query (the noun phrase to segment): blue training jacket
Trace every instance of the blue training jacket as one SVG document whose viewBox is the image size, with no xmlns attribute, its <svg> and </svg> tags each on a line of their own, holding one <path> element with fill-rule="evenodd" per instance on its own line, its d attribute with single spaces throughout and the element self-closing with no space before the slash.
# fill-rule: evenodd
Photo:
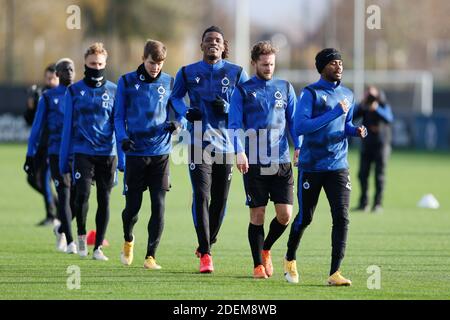
<svg viewBox="0 0 450 320">
<path fill-rule="evenodd" d="M 303 141 L 300 154 L 299 165 L 302 170 L 308 172 L 312 172 L 333 171 L 348 168 L 347 154 L 348 152 L 347 136 L 357 136 L 357 128 L 352 124 L 354 104 L 354 99 L 353 92 L 349 89 L 345 87 L 339 82 L 335 83 L 320 79 L 319 81 L 304 88 L 300 96 L 295 115 L 295 130 L 297 135 L 303 135 Z M 349 111 L 346 116 L 338 103 L 346 99 L 351 106 Z"/>
<path fill-rule="evenodd" d="M 227 103 L 228 109 L 231 98 L 237 84 L 247 81 L 248 76 L 242 68 L 225 60 L 222 60 L 212 65 L 202 61 L 183 67 L 177 73 L 171 99 L 176 110 L 184 110 L 184 114 L 188 108 L 184 102 L 184 98 L 187 92 L 190 102 L 190 108 L 194 108 L 200 110 L 202 114 L 202 134 L 209 133 L 213 137 L 207 141 L 198 141 L 198 137 L 194 137 L 194 126 L 189 123 L 188 128 L 191 134 L 191 142 L 204 148 L 211 144 L 217 153 L 233 153 L 233 146 L 228 135 L 228 114 L 222 115 L 216 114 L 211 105 L 218 95 Z"/>
<path fill-rule="evenodd" d="M 60 154 L 60 160 L 59 164 L 61 173 L 67 173 L 69 169 L 68 165 L 69 153 L 77 153 L 96 156 L 119 156 L 119 160 L 118 164 L 119 168 L 123 168 L 124 164 L 124 158 L 120 148 L 116 147 L 113 118 L 113 108 L 115 95 L 117 86 L 108 80 L 103 86 L 96 88 L 90 87 L 82 80 L 68 87 L 65 97 L 65 104 L 64 123 Z"/>
<path fill-rule="evenodd" d="M 136 151 L 132 152 L 127 152 L 127 155 L 142 156 L 152 156 L 169 154 L 172 148 L 171 141 L 171 134 L 165 130 L 166 121 L 169 120 L 170 109 L 171 105 L 169 99 L 173 87 L 174 79 L 170 75 L 163 73 L 151 83 L 145 82 L 139 78 L 139 72 L 135 71 L 122 76 L 119 80 L 115 101 L 114 114 L 115 129 L 116 135 L 119 145 L 125 139 L 131 139 L 135 144 Z M 182 125 L 185 121 L 182 114 L 174 110 L 176 120 Z"/>
<path fill-rule="evenodd" d="M 55 88 L 51 89 L 44 92 L 39 100 L 35 117 L 28 142 L 27 156 L 35 157 L 43 132 L 47 129 L 48 137 L 47 146 L 49 155 L 59 155 L 64 117 L 64 110 L 65 94 L 67 87 L 60 85 Z"/>
<path fill-rule="evenodd" d="M 297 101 L 294 90 L 291 84 L 287 81 L 278 79 L 264 80 L 254 76 L 249 80 L 242 84 L 238 85 L 232 96 L 229 116 L 229 128 L 235 130 L 241 129 L 246 130 L 253 129 L 256 135 L 247 143 L 245 143 L 245 152 L 251 164 L 290 163 L 289 143 L 287 135 L 289 131 L 296 149 L 300 149 L 300 139 L 296 134 L 294 128 L 294 115 Z M 235 131 L 235 139 L 236 153 L 244 151 L 243 140 L 238 137 Z M 267 129 L 264 133 L 258 130 Z"/>
</svg>

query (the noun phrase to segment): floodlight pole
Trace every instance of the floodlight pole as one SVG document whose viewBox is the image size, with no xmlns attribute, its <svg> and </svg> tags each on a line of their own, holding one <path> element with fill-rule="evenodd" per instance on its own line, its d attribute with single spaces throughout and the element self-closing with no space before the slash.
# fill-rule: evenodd
<svg viewBox="0 0 450 320">
<path fill-rule="evenodd" d="M 365 68 L 365 5 L 365 0 L 354 0 L 354 77 L 354 91 L 355 101 L 359 101 L 363 96 L 364 92 L 365 78 L 364 68 Z"/>
<path fill-rule="evenodd" d="M 242 66 L 245 71 L 249 73 L 249 69 L 250 33 L 250 0 L 236 0 L 235 3 L 236 12 L 235 13 L 235 61 L 238 65 Z"/>
<path fill-rule="evenodd" d="M 330 11 L 331 11 L 329 15 L 329 21 L 326 25 L 325 40 L 326 46 L 327 48 L 334 47 L 335 49 L 337 42 L 337 5 L 335 0 L 328 0 L 327 5 Z"/>
<path fill-rule="evenodd" d="M 433 113 L 433 76 L 431 72 L 426 72 L 422 74 L 421 100 L 421 107 L 420 105 L 421 110 L 420 110 L 423 115 L 427 116 L 431 116 Z"/>
<path fill-rule="evenodd" d="M 15 63 L 14 58 L 15 36 L 15 32 L 14 34 L 15 28 L 14 26 L 15 22 L 15 5 L 14 0 L 6 0 L 6 10 L 5 19 L 6 17 L 5 27 L 6 31 L 5 36 L 5 56 L 4 60 L 5 66 L 5 81 L 8 83 L 13 83 L 14 79 L 14 65 Z"/>
</svg>

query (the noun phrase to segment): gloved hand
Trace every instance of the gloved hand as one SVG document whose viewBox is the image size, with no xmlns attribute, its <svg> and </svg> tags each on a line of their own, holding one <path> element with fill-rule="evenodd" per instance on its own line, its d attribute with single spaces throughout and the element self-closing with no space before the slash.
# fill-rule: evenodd
<svg viewBox="0 0 450 320">
<path fill-rule="evenodd" d="M 215 112 L 222 115 L 227 113 L 227 102 L 222 98 L 218 95 L 217 95 L 215 100 L 212 102 L 212 106 Z"/>
<path fill-rule="evenodd" d="M 202 120 L 202 114 L 200 110 L 195 108 L 192 108 L 188 110 L 186 114 L 186 118 L 189 122 L 193 123 L 194 121 L 198 121 Z"/>
<path fill-rule="evenodd" d="M 181 128 L 181 126 L 179 122 L 175 121 L 167 121 L 164 129 L 170 133 L 171 134 L 176 131 L 178 133 Z"/>
<path fill-rule="evenodd" d="M 133 151 L 137 150 L 135 148 L 135 142 L 130 139 L 123 139 L 122 142 L 121 146 L 123 151 L 126 152 Z"/>
<path fill-rule="evenodd" d="M 27 155 L 25 163 L 23 167 L 24 170 L 28 175 L 33 176 L 35 171 L 34 164 L 34 158 Z"/>
</svg>

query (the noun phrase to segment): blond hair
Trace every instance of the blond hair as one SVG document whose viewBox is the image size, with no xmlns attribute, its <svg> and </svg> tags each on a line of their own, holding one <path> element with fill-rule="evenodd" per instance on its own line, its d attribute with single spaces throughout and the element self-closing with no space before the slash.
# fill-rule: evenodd
<svg viewBox="0 0 450 320">
<path fill-rule="evenodd" d="M 107 50 L 104 48 L 104 44 L 100 42 L 95 42 L 97 43 L 92 44 L 87 50 L 84 55 L 85 59 L 90 55 L 105 55 L 107 58 L 108 56 Z"/>
<path fill-rule="evenodd" d="M 56 69 L 58 69 L 59 66 L 63 63 L 69 63 L 73 65 L 74 65 L 74 61 L 72 59 L 68 58 L 63 58 L 59 60 L 58 60 L 55 65 L 56 65 Z"/>
</svg>

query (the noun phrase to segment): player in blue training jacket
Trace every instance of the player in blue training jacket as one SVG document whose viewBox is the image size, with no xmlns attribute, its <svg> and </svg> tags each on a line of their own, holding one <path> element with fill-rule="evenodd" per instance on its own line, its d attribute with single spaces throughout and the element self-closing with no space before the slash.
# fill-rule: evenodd
<svg viewBox="0 0 450 320">
<path fill-rule="evenodd" d="M 250 221 L 248 229 L 248 236 L 254 263 L 253 278 L 267 278 L 273 275 L 273 267 L 270 250 L 274 243 L 283 233 L 287 227 L 292 215 L 293 201 L 293 187 L 294 181 L 289 149 L 288 136 L 289 131 L 295 147 L 294 163 L 297 161 L 300 148 L 299 138 L 294 132 L 294 114 L 297 100 L 292 85 L 286 81 L 273 78 L 277 50 L 269 41 L 261 41 L 254 45 L 251 54 L 252 65 L 255 69 L 255 75 L 245 83 L 238 85 L 232 96 L 230 108 L 230 127 L 235 133 L 237 164 L 239 171 L 244 174 L 244 185 L 247 197 L 247 204 L 250 208 Z M 275 205 L 276 217 L 271 221 L 268 236 L 264 239 L 264 221 L 266 208 L 269 198 Z M 239 129 L 246 130 L 245 135 L 249 140 L 248 144 L 237 134 Z"/>
<path fill-rule="evenodd" d="M 325 190 L 331 209 L 333 223 L 332 230 L 332 255 L 331 266 L 328 281 L 329 285 L 344 286 L 351 285 L 351 281 L 343 277 L 339 270 L 345 251 L 348 227 L 348 214 L 351 186 L 347 160 L 348 146 L 347 136 L 358 136 L 363 138 L 368 134 L 365 126 L 357 127 L 353 126 L 352 121 L 354 105 L 354 97 L 352 91 L 341 84 L 343 69 L 341 54 L 335 49 L 329 48 L 319 52 L 316 57 L 316 67 L 321 76 L 319 81 L 305 87 L 300 96 L 295 115 L 295 124 L 296 134 L 304 136 L 299 161 L 298 194 L 299 212 L 292 224 L 288 242 L 288 248 L 284 264 L 286 281 L 293 283 L 299 282 L 296 264 L 296 252 L 305 229 L 311 223 L 321 190 Z"/>
<path fill-rule="evenodd" d="M 59 78 L 59 86 L 44 92 L 39 102 L 37 111 L 30 135 L 28 144 L 27 157 L 34 159 L 38 151 L 40 142 L 45 131 L 46 133 L 46 139 L 45 143 L 48 147 L 47 151 L 49 158 L 51 174 L 53 180 L 58 194 L 58 218 L 61 222 L 60 226 L 55 226 L 54 231 L 56 238 L 56 249 L 62 252 L 73 253 L 77 253 L 77 248 L 72 236 L 71 225 L 74 202 L 74 189 L 71 184 L 71 177 L 70 173 L 61 175 L 59 169 L 59 155 L 64 119 L 64 107 L 65 95 L 67 87 L 73 83 L 75 78 L 75 67 L 72 59 L 64 58 L 56 63 L 56 73 Z"/>
<path fill-rule="evenodd" d="M 98 207 L 96 217 L 96 235 L 93 258 L 97 260 L 108 260 L 102 250 L 102 245 L 105 235 L 109 219 L 109 207 L 110 193 L 116 179 L 117 155 L 119 151 L 119 166 L 123 166 L 123 161 L 120 150 L 117 152 L 113 120 L 113 107 L 116 90 L 116 84 L 106 80 L 105 73 L 107 53 L 102 43 L 96 43 L 89 47 L 85 55 L 85 75 L 84 79 L 68 87 L 65 98 L 65 108 L 63 134 L 61 143 L 59 169 L 62 175 L 70 172 L 69 159 L 69 154 L 74 153 L 73 168 L 73 175 L 76 190 L 75 211 L 78 233 L 78 252 L 81 257 L 86 257 L 88 254 L 86 234 L 86 224 L 91 184 L 95 179 L 97 188 L 97 199 Z"/>
<path fill-rule="evenodd" d="M 46 217 L 41 221 L 36 224 L 39 226 L 46 226 L 58 224 L 58 220 L 56 219 L 58 203 L 57 195 L 52 191 L 51 182 L 51 175 L 48 162 L 47 145 L 48 138 L 46 131 L 41 135 L 41 139 L 36 154 L 32 157 L 27 157 L 23 167 L 27 175 L 27 181 L 29 185 L 43 196 L 46 212 Z M 37 111 L 38 104 L 43 92 L 56 87 L 59 85 L 59 79 L 56 74 L 56 68 L 54 62 L 46 67 L 44 74 L 44 85 L 42 88 L 36 85 L 32 85 L 28 90 L 27 107 L 24 114 L 24 118 L 28 126 L 32 127 Z"/>
<path fill-rule="evenodd" d="M 228 134 L 228 114 L 230 98 L 237 84 L 245 82 L 248 77 L 241 67 L 224 60 L 228 53 L 228 45 L 220 28 L 214 26 L 205 30 L 202 36 L 201 49 L 203 53 L 203 60 L 181 68 L 177 74 L 171 98 L 172 103 L 177 110 L 187 110 L 186 117 L 189 122 L 188 128 L 191 134 L 191 138 L 189 150 L 189 166 L 193 192 L 192 214 L 199 244 L 195 254 L 200 258 L 200 273 L 211 273 L 214 269 L 211 254 L 211 245 L 216 242 L 218 233 L 226 211 L 226 203 L 231 182 L 233 162 L 233 147 Z M 191 104 L 189 110 L 183 100 L 187 92 Z"/>
<path fill-rule="evenodd" d="M 125 178 L 125 184 L 126 206 L 122 214 L 124 237 L 125 241 L 121 255 L 121 262 L 125 265 L 132 265 L 135 239 L 133 232 L 133 228 L 138 219 L 138 214 L 142 202 L 143 192 L 148 188 L 150 193 L 151 203 L 151 216 L 148 226 L 148 242 L 144 265 L 146 269 L 157 270 L 162 268 L 156 263 L 155 255 L 163 230 L 166 192 L 170 190 L 169 171 L 169 155 L 172 149 L 171 136 L 173 132 L 179 130 L 183 121 L 183 116 L 175 111 L 176 115 L 176 121 L 169 121 L 169 117 L 171 105 L 169 99 L 173 86 L 174 78 L 161 71 L 167 55 L 166 48 L 163 43 L 153 40 L 148 40 L 144 47 L 143 62 L 136 71 L 126 74 L 120 78 L 116 95 L 114 111 L 116 137 L 126 155 Z"/>
</svg>

